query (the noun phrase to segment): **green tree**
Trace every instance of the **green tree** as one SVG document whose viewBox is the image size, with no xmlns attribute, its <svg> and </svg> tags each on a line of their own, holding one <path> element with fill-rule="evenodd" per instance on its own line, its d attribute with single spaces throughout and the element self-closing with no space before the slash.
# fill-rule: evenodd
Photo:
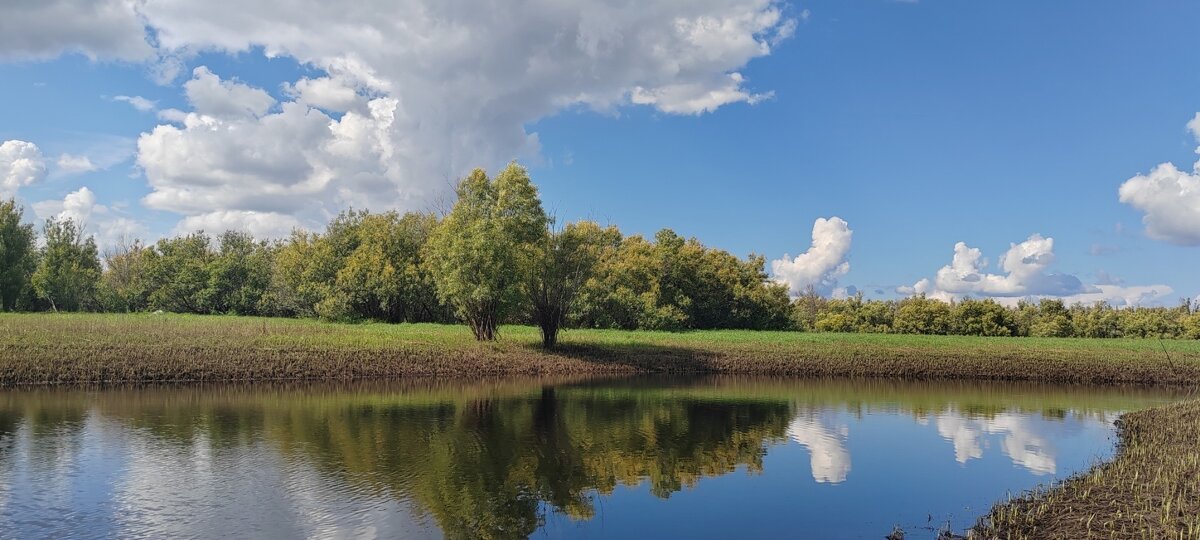
<svg viewBox="0 0 1200 540">
<path fill-rule="evenodd" d="M 259 312 L 261 299 L 270 283 L 273 252 L 265 242 L 256 240 L 246 232 L 227 231 L 219 237 L 219 248 L 217 252 L 209 256 L 203 273 L 207 278 L 207 284 L 198 295 L 199 308 L 208 313 L 252 315 Z"/>
<path fill-rule="evenodd" d="M 48 302 L 52 310 L 76 311 L 95 307 L 96 289 L 102 271 L 96 245 L 92 237 L 84 235 L 80 228 L 72 219 L 48 219 L 43 230 L 46 244 L 42 251 L 38 266 L 31 279 L 35 291 L 38 297 Z"/>
<path fill-rule="evenodd" d="M 976 300 L 967 298 L 961 301 L 952 308 L 953 332 L 962 335 L 991 336 L 1012 336 L 1014 325 L 1011 314 L 1002 306 L 991 299 Z"/>
<path fill-rule="evenodd" d="M 145 279 L 147 249 L 138 240 L 130 244 L 123 244 L 105 252 L 104 259 L 105 270 L 102 275 L 99 288 L 100 304 L 105 311 L 126 312 L 140 311 L 147 306 L 147 293 Z"/>
<path fill-rule="evenodd" d="M 894 331 L 898 333 L 911 334 L 930 334 L 939 335 L 951 333 L 951 308 L 949 304 L 935 299 L 930 299 L 922 294 L 900 300 L 897 306 L 893 322 Z"/>
<path fill-rule="evenodd" d="M 500 321 L 514 312 L 525 298 L 526 271 L 535 246 L 545 238 L 549 221 L 541 205 L 538 194 L 525 169 L 513 162 L 492 181 L 482 169 L 477 169 L 460 182 L 457 191 L 458 199 L 452 210 L 430 238 L 428 259 L 438 292 L 469 325 L 478 340 L 493 340 Z"/>
<path fill-rule="evenodd" d="M 209 291 L 210 281 L 209 264 L 214 257 L 209 247 L 210 238 L 200 231 L 192 234 L 159 240 L 153 249 L 146 252 L 145 277 L 149 304 L 151 308 L 174 312 L 197 313 L 209 313 L 208 299 L 212 295 Z"/>
<path fill-rule="evenodd" d="M 528 288 L 533 320 L 540 327 L 544 348 L 551 348 L 555 346 L 560 327 L 565 323 L 580 290 L 592 274 L 605 249 L 610 247 L 615 232 L 614 228 L 604 229 L 592 221 L 566 224 L 563 230 L 547 235 L 535 247 L 529 261 L 533 267 L 525 272 L 529 279 Z"/>
<path fill-rule="evenodd" d="M 22 223 L 23 211 L 16 203 L 14 198 L 0 202 L 0 311 L 12 311 L 18 308 L 22 299 L 27 297 L 31 290 L 30 280 L 36 264 L 35 234 L 33 225 Z"/>
</svg>

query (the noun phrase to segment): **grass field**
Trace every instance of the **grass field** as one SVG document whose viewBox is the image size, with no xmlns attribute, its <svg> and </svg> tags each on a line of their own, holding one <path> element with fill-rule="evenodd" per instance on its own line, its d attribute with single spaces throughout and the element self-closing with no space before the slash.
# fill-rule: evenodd
<svg viewBox="0 0 1200 540">
<path fill-rule="evenodd" d="M 567 330 L 555 351 L 542 351 L 535 327 L 503 326 L 498 342 L 476 343 L 465 326 L 422 324 L 337 324 L 306 320 L 154 314 L 0 314 L 0 384 L 298 379 L 343 379 L 438 375 L 558 375 L 657 372 L 687 372 L 819 376 L 867 376 L 932 379 L 1021 380 L 1073 383 L 1192 384 L 1200 380 L 1200 341 L 1055 339 L 737 331 L 654 332 L 603 330 Z"/>
</svg>

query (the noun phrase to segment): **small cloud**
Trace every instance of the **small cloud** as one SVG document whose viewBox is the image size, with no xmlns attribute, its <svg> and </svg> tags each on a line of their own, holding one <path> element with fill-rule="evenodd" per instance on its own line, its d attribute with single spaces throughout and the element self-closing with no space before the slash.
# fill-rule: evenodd
<svg viewBox="0 0 1200 540">
<path fill-rule="evenodd" d="M 78 156 L 64 153 L 57 159 L 57 168 L 62 172 L 66 174 L 79 174 L 97 170 L 98 168 L 87 156 L 79 155 Z"/>
<path fill-rule="evenodd" d="M 1115 285 L 1119 286 L 1124 285 L 1125 281 L 1118 277 L 1114 276 L 1103 270 L 1098 270 L 1095 275 L 1095 285 Z"/>
<path fill-rule="evenodd" d="M 144 112 L 149 112 L 156 109 L 157 102 L 148 99 L 141 96 L 133 96 L 119 95 L 113 97 L 111 101 L 119 102 L 123 102 L 127 103 L 139 111 Z"/>
<path fill-rule="evenodd" d="M 1095 256 L 1105 256 L 1112 255 L 1119 252 L 1120 250 L 1119 246 L 1095 243 L 1089 247 L 1088 254 Z"/>
</svg>

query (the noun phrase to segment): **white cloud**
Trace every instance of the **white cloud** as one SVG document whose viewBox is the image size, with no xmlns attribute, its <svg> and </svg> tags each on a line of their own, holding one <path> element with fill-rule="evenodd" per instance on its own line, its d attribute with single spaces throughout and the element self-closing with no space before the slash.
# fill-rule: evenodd
<svg viewBox="0 0 1200 540">
<path fill-rule="evenodd" d="M 38 147 L 32 143 L 20 140 L 8 140 L 0 144 L 0 198 L 7 198 L 15 196 L 18 189 L 40 181 L 46 177 L 46 167 L 44 158 Z"/>
<path fill-rule="evenodd" d="M 1059 298 L 1069 303 L 1106 301 L 1118 306 L 1145 304 L 1166 298 L 1174 291 L 1167 285 L 1134 286 L 1128 287 L 1111 283 L 1088 285 L 1074 275 L 1049 272 L 1055 260 L 1053 239 L 1034 234 L 1023 242 L 1010 244 L 1010 248 L 1000 259 L 1001 274 L 987 273 L 988 262 L 978 248 L 972 248 L 959 241 L 955 246 L 952 262 L 937 271 L 934 280 L 922 279 L 912 286 L 897 288 L 897 292 L 907 295 L 924 294 L 932 298 L 949 301 L 969 296 L 994 298 L 1006 304 L 1014 304 L 1022 298 Z M 1112 281 L 1110 275 L 1103 281 Z"/>
<path fill-rule="evenodd" d="M 847 222 L 837 217 L 826 218 L 818 218 L 813 225 L 811 247 L 805 252 L 793 258 L 786 254 L 782 258 L 771 261 L 771 271 L 776 281 L 786 284 L 793 295 L 800 295 L 810 286 L 823 295 L 830 295 L 837 286 L 838 279 L 849 272 L 850 266 L 846 259 L 850 249 L 853 231 L 849 228 Z"/>
<path fill-rule="evenodd" d="M 95 193 L 89 188 L 85 186 L 77 190 L 69 193 L 61 200 L 46 200 L 33 203 L 33 209 L 38 218 L 42 220 L 53 218 L 60 220 L 69 219 L 82 226 L 84 230 L 95 237 L 98 245 L 102 250 L 138 238 L 145 238 L 149 231 L 140 223 L 127 217 L 119 215 L 106 205 L 97 204 Z"/>
<path fill-rule="evenodd" d="M 1118 190 L 1119 200 L 1142 212 L 1147 235 L 1155 239 L 1186 246 L 1200 245 L 1200 160 L 1193 165 L 1193 172 L 1180 171 L 1173 163 L 1163 163 L 1152 169 L 1150 173 L 1137 175 L 1124 182 Z M 1200 140 L 1200 112 L 1186 124 L 1194 137 Z M 1195 151 L 1200 154 L 1200 147 Z"/>
<path fill-rule="evenodd" d="M 92 58 L 111 58 L 136 61 L 154 57 L 154 50 L 147 41 L 144 25 L 136 10 L 138 0 L 17 0 L 5 3 L 0 22 L 0 59 L 32 59 L 51 58 L 64 53 L 77 52 Z"/>
<path fill-rule="evenodd" d="M 57 160 L 57 168 L 64 173 L 69 174 L 78 174 L 97 170 L 98 168 L 87 156 L 81 155 L 74 155 L 63 153 Z"/>
<path fill-rule="evenodd" d="M 276 101 L 267 92 L 235 81 L 222 80 L 205 66 L 199 66 L 193 72 L 193 78 L 184 84 L 185 94 L 197 114 L 221 118 L 262 117 Z"/>
<path fill-rule="evenodd" d="M 302 224 L 294 218 L 285 214 L 265 212 L 241 211 L 218 211 L 199 215 L 189 216 L 181 221 L 174 232 L 179 235 L 199 231 L 203 231 L 211 235 L 216 235 L 229 230 L 247 232 L 259 239 L 275 239 L 287 237 L 296 228 L 302 228 Z"/>
<path fill-rule="evenodd" d="M 366 99 L 359 95 L 355 87 L 343 81 L 329 77 L 321 77 L 316 79 L 304 78 L 300 79 L 294 84 L 285 84 L 284 89 L 285 93 L 296 98 L 296 100 L 318 108 L 333 111 L 342 112 L 357 108 L 366 103 Z"/>
<path fill-rule="evenodd" d="M 124 102 L 135 108 L 137 110 L 143 112 L 149 112 L 156 109 L 157 103 L 141 96 L 133 96 L 119 95 L 112 98 L 113 101 Z"/>
<path fill-rule="evenodd" d="M 139 158 L 155 191 L 146 201 L 190 216 L 223 211 L 281 213 L 305 222 L 334 212 L 349 202 L 366 201 L 370 206 L 420 210 L 450 190 L 454 180 L 476 166 L 495 168 L 514 158 L 538 158 L 539 142 L 524 126 L 569 107 L 585 106 L 599 110 L 640 103 L 669 114 L 700 114 L 734 102 L 753 103 L 771 94 L 750 90 L 741 72 L 750 60 L 766 55 L 797 28 L 778 0 L 650 0 L 632 9 L 625 2 L 533 2 L 524 4 L 462 3 L 427 0 L 372 0 L 351 4 L 297 0 L 273 2 L 154 0 L 105 3 L 133 14 L 121 21 L 96 18 L 106 33 L 124 31 L 132 44 L 144 43 L 147 27 L 157 48 L 143 57 L 168 77 L 199 52 L 238 53 L 261 51 L 269 57 L 287 56 L 324 73 L 283 86 L 289 100 L 279 105 L 263 90 L 219 78 L 205 68 L 197 69 L 185 87 L 192 111 L 160 111 L 160 118 L 177 125 L 161 126 L 143 136 Z M 84 48 L 88 43 L 71 43 L 69 26 L 42 28 L 58 41 L 38 54 Z M 124 59 L 142 54 L 138 47 L 109 48 Z M 162 147 L 169 140 L 200 152 L 191 154 Z M 92 7 L 82 0 L 57 0 L 56 4 Z M 167 156 L 188 159 L 179 165 L 159 161 Z M 22 5 L 7 11 L 32 12 L 40 10 Z M 324 111 L 348 116 L 332 120 Z M 185 203 L 179 196 L 197 194 Z"/>
<path fill-rule="evenodd" d="M 37 202 L 33 204 L 34 209 L 39 218 L 43 220 L 53 218 L 60 220 L 70 219 L 77 224 L 89 224 L 91 215 L 96 209 L 96 196 L 87 186 L 79 189 L 66 195 L 63 200 L 50 200 Z"/>
<path fill-rule="evenodd" d="M 1133 176 L 1119 187 L 1119 198 L 1122 203 L 1128 204 L 1144 213 L 1143 220 L 1147 235 L 1152 238 L 1180 245 L 1200 245 L 1200 175 L 1179 170 L 1172 163 L 1163 163 L 1154 168 L 1149 174 Z"/>
</svg>

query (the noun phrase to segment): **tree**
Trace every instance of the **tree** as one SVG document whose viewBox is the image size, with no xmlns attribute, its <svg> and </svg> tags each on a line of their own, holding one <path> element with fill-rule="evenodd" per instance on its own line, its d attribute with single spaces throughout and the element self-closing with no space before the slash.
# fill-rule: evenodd
<svg viewBox="0 0 1200 540">
<path fill-rule="evenodd" d="M 549 221 L 525 169 L 513 162 L 492 181 L 482 169 L 477 169 L 460 182 L 457 191 L 458 199 L 452 210 L 430 238 L 428 260 L 438 293 L 468 323 L 478 340 L 493 340 L 500 321 L 513 312 L 526 297 L 524 287 L 527 277 L 522 274 L 537 245 L 545 238 Z"/>
<path fill-rule="evenodd" d="M 31 279 L 37 297 L 49 302 L 52 310 L 76 311 L 95 307 L 95 295 L 101 272 L 97 249 L 93 238 L 84 236 L 79 226 L 73 220 L 52 218 L 46 221 L 43 231 L 46 243 L 43 249 L 38 266 Z"/>
<path fill-rule="evenodd" d="M 209 244 L 210 238 L 200 231 L 189 235 L 159 240 L 153 249 L 147 252 L 145 264 L 146 285 L 150 307 L 172 312 L 201 313 L 209 312 L 208 300 L 211 294 L 207 290 L 210 285 L 209 264 L 213 257 Z"/>
<path fill-rule="evenodd" d="M 146 256 L 148 250 L 138 240 L 130 244 L 122 244 L 110 250 L 106 250 L 104 257 L 104 269 L 99 288 L 100 304 L 105 311 L 128 312 L 139 311 L 146 307 L 148 293 L 145 282 Z"/>
<path fill-rule="evenodd" d="M 0 202 L 0 311 L 12 311 L 18 308 L 21 299 L 27 296 L 31 290 L 30 280 L 36 263 L 35 234 L 33 224 L 22 224 L 23 209 L 16 205 L 15 198 Z"/>
<path fill-rule="evenodd" d="M 954 306 L 952 310 L 953 328 L 954 333 L 962 335 L 989 336 L 1012 336 L 1014 324 L 1010 313 L 1002 306 L 991 299 L 976 300 L 968 298 L 963 300 Z"/>
<path fill-rule="evenodd" d="M 909 334 L 946 334 L 950 332 L 951 326 L 951 310 L 950 305 L 939 300 L 927 298 L 923 293 L 902 300 L 898 303 L 893 321 L 893 328 L 895 332 Z"/>
<path fill-rule="evenodd" d="M 259 313 L 260 302 L 270 282 L 273 252 L 265 242 L 256 240 L 246 232 L 227 231 L 219 237 L 219 249 L 208 261 L 204 272 L 207 276 L 207 285 L 199 294 L 199 303 L 204 312 L 221 314 L 228 313 L 247 315 Z"/>
<path fill-rule="evenodd" d="M 551 348 L 556 346 L 559 329 L 564 324 L 580 290 L 590 277 L 606 246 L 606 238 L 611 238 L 616 229 L 603 229 L 594 222 L 583 221 L 566 225 L 562 231 L 546 235 L 540 243 L 536 244 L 530 259 L 531 267 L 526 273 L 529 279 L 527 286 L 534 322 L 540 327 L 544 348 Z"/>
</svg>

